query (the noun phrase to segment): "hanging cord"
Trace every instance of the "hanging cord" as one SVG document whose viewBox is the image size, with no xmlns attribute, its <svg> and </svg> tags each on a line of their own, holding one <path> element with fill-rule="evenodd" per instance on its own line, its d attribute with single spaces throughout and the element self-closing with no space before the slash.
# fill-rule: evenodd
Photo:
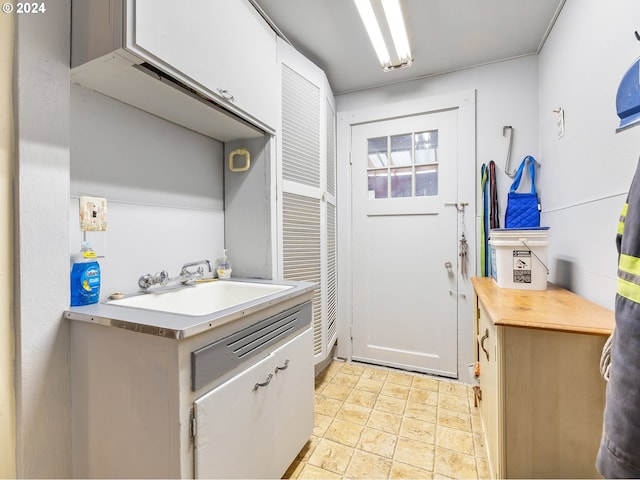
<svg viewBox="0 0 640 480">
<path fill-rule="evenodd" d="M 496 176 L 495 163 L 493 160 L 489 162 L 489 174 L 490 196 L 490 202 L 491 206 L 490 211 L 490 228 L 500 228 L 499 216 L 498 213 L 499 207 L 496 180 Z"/>
<path fill-rule="evenodd" d="M 600 362 L 600 371 L 604 379 L 607 381 L 609 380 L 611 367 L 611 350 L 612 346 L 613 332 L 608 338 L 605 343 L 603 348 L 601 357 Z"/>
<path fill-rule="evenodd" d="M 488 170 L 486 165 L 482 163 L 481 170 L 481 176 L 480 181 L 482 193 L 482 207 L 483 209 L 482 214 L 481 237 L 481 276 L 485 277 L 489 275 L 488 254 L 487 256 L 488 248 L 488 195 Z"/>
</svg>

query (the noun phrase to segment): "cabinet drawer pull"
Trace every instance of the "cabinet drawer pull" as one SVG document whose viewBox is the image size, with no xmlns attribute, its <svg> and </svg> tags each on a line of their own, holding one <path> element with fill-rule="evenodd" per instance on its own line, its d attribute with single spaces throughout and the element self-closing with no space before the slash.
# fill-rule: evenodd
<svg viewBox="0 0 640 480">
<path fill-rule="evenodd" d="M 278 371 L 285 370 L 288 368 L 289 363 L 289 359 L 286 359 L 283 366 L 282 367 L 278 366 L 276 366 L 275 371 L 276 374 Z"/>
<path fill-rule="evenodd" d="M 485 334 L 481 337 L 480 344 L 481 349 L 483 350 L 486 356 L 487 361 L 489 361 L 489 353 L 486 349 L 484 345 L 485 340 L 488 339 L 489 335 L 488 329 L 485 329 Z"/>
<path fill-rule="evenodd" d="M 254 385 L 253 390 L 257 390 L 258 388 L 267 386 L 269 384 L 273 377 L 273 374 L 270 373 L 267 377 L 265 381 L 261 383 L 257 383 Z"/>
</svg>

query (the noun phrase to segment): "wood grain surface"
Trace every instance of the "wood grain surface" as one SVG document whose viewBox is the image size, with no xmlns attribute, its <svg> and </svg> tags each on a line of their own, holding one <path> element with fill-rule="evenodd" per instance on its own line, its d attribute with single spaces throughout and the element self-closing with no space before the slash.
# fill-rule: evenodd
<svg viewBox="0 0 640 480">
<path fill-rule="evenodd" d="M 478 297 L 495 325 L 508 326 L 598 335 L 608 335 L 612 333 L 615 323 L 614 312 L 587 300 L 567 290 L 550 283 L 547 290 L 537 291 L 499 288 L 492 278 L 482 277 L 473 277 L 471 281 Z"/>
</svg>

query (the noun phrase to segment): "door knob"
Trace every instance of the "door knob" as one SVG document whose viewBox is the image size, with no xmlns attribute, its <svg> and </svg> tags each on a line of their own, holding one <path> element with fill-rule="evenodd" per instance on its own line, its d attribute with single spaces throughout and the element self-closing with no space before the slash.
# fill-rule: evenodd
<svg viewBox="0 0 640 480">
<path fill-rule="evenodd" d="M 452 263 L 448 261 L 444 263 L 444 265 L 447 270 L 448 275 L 453 273 L 452 268 Z"/>
</svg>

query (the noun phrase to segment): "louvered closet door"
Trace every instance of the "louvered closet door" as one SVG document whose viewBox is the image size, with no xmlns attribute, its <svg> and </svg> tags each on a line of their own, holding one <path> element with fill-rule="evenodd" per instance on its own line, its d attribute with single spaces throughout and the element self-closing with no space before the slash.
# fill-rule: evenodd
<svg viewBox="0 0 640 480">
<path fill-rule="evenodd" d="M 314 290 L 313 307 L 313 325 L 314 353 L 318 363 L 326 358 L 329 346 L 335 342 L 337 330 L 336 319 L 336 250 L 335 155 L 335 113 L 332 105 L 326 106 L 322 73 L 311 80 L 283 61 L 282 66 L 282 108 L 280 178 L 280 194 L 282 235 L 281 240 L 282 275 L 287 279 L 316 282 L 319 286 Z M 326 133 L 331 122 L 330 135 Z"/>
<path fill-rule="evenodd" d="M 323 270 L 326 274 L 326 290 L 325 301 L 326 323 L 326 338 L 324 342 L 327 348 L 331 348 L 335 343 L 337 336 L 337 241 L 336 234 L 337 230 L 336 223 L 336 160 L 337 156 L 336 149 L 336 117 L 334 103 L 327 96 L 325 100 L 326 164 L 326 193 L 325 197 L 326 205 L 326 266 Z"/>
</svg>

